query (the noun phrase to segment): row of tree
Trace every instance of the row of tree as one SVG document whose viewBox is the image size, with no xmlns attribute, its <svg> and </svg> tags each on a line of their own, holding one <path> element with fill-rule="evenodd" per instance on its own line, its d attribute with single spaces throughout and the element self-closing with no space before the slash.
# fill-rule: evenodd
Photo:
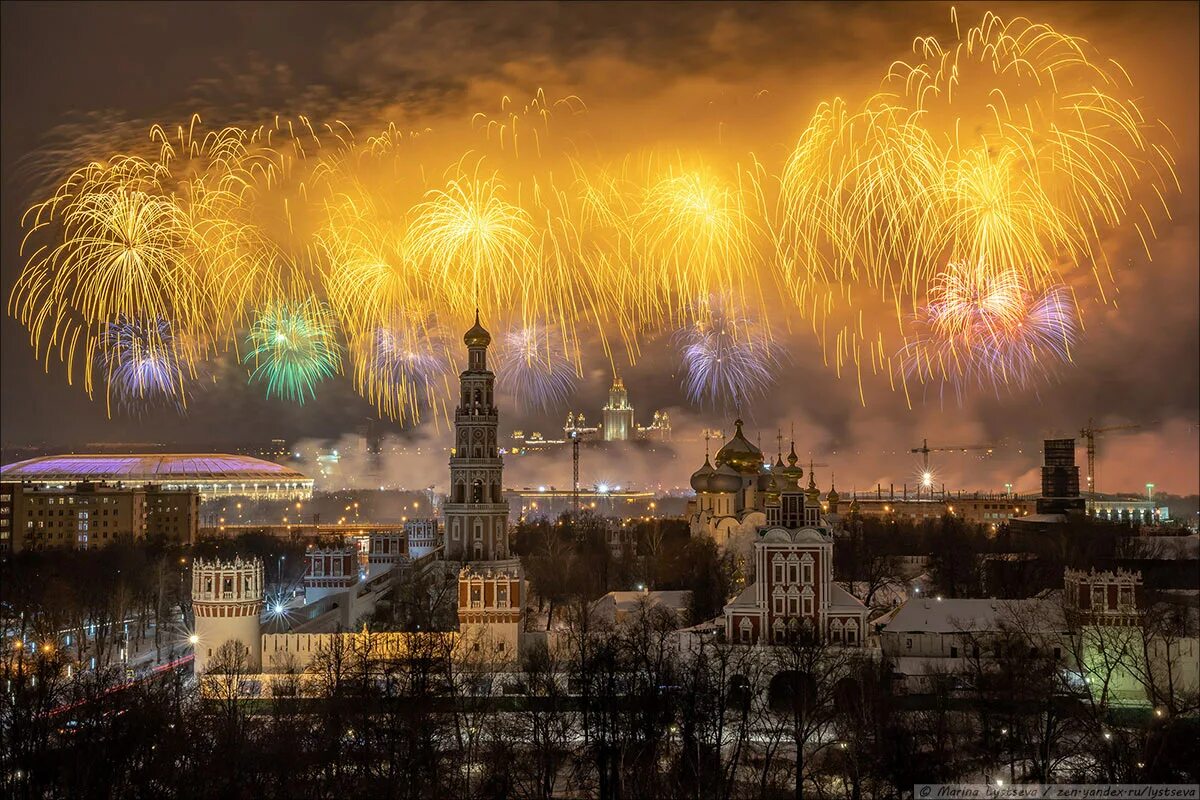
<svg viewBox="0 0 1200 800">
<path fill-rule="evenodd" d="M 704 635 L 678 635 L 673 617 L 648 606 L 619 626 L 598 626 L 576 606 L 565 609 L 567 635 L 532 643 L 517 666 L 506 666 L 492 650 L 450 633 L 413 635 L 400 651 L 383 647 L 378 636 L 334 636 L 302 667 L 280 663 L 270 683 L 248 674 L 244 651 L 227 643 L 217 654 L 216 669 L 196 683 L 173 671 L 127 686 L 111 671 L 68 674 L 61 653 L 38 654 L 6 662 L 0 771 L 9 797 L 248 797 L 509 798 L 885 798 L 902 796 L 917 782 L 1195 782 L 1200 758 L 1193 715 L 1177 713 L 1124 722 L 1064 680 L 1059 662 L 1047 654 L 1030 656 L 1016 627 L 1004 655 L 962 679 L 937 681 L 929 695 L 907 696 L 894 691 L 891 668 L 867 650 L 832 646 L 801 633 L 772 649 L 734 646 Z"/>
</svg>

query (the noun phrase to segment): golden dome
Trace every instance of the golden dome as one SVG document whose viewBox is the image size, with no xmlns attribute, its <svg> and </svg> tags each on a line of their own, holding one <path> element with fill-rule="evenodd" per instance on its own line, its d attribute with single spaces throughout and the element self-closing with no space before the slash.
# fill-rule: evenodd
<svg viewBox="0 0 1200 800">
<path fill-rule="evenodd" d="M 780 469 L 778 474 L 784 479 L 787 484 L 789 491 L 799 490 L 799 481 L 803 478 L 804 472 L 802 468 L 798 465 L 798 457 L 795 452 L 794 441 L 791 444 L 791 449 L 787 459 L 788 465 Z"/>
<path fill-rule="evenodd" d="M 763 466 L 764 460 L 761 450 L 745 438 L 742 431 L 743 421 L 739 419 L 735 421 L 736 431 L 734 435 L 718 452 L 715 459 L 717 467 L 728 465 L 739 473 L 746 475 L 757 475 Z"/>
<path fill-rule="evenodd" d="M 464 343 L 468 348 L 477 347 L 486 347 L 490 345 L 491 341 L 490 333 L 480 324 L 479 317 L 479 311 L 476 309 L 474 326 L 465 333 L 464 338 Z"/>
</svg>

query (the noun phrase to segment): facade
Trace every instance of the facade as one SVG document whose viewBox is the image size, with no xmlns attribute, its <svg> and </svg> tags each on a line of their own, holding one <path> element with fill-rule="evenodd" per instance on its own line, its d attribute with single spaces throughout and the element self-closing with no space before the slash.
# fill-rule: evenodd
<svg viewBox="0 0 1200 800">
<path fill-rule="evenodd" d="M 305 603 L 313 603 L 329 595 L 348 592 L 360 579 L 357 547 L 351 544 L 337 547 L 311 548 L 306 551 L 306 568 L 304 577 Z"/>
<path fill-rule="evenodd" d="M 122 455 L 73 454 L 35 458 L 0 467 L 0 480 L 19 481 L 47 488 L 62 488 L 82 482 L 156 486 L 164 490 L 195 490 L 203 500 L 224 496 L 247 496 L 268 499 L 308 499 L 312 496 L 313 480 L 289 467 L 244 455 L 216 454 L 144 454 Z"/>
<path fill-rule="evenodd" d="M 4 482 L 0 495 L 0 550 L 13 553 L 28 549 L 39 550 L 58 548 L 87 549 L 105 546 L 118 541 L 141 541 L 147 538 L 159 538 L 172 542 L 186 544 L 194 541 L 199 523 L 199 496 L 195 490 L 164 490 L 159 487 L 132 487 L 84 482 L 55 488 L 26 483 Z"/>
<path fill-rule="evenodd" d="M 669 414 L 666 410 L 656 410 L 653 415 L 653 420 L 649 426 L 637 426 L 636 435 L 639 440 L 666 443 L 672 442 L 672 432 Z"/>
<path fill-rule="evenodd" d="M 146 526 L 146 537 L 184 544 L 194 543 L 199 528 L 200 518 L 200 496 L 197 490 L 165 490 L 159 487 L 151 485 L 145 488 Z"/>
<path fill-rule="evenodd" d="M 1137 625 L 1139 601 L 1142 591 L 1142 573 L 1123 569 L 1097 572 L 1094 568 L 1087 572 L 1067 568 L 1064 574 L 1064 606 L 1086 625 Z"/>
<path fill-rule="evenodd" d="M 634 431 L 634 408 L 629 404 L 628 393 L 621 378 L 618 374 L 610 388 L 608 403 L 602 408 L 603 420 L 603 437 L 605 441 L 627 441 L 631 439 Z"/>
<path fill-rule="evenodd" d="M 406 537 L 403 531 L 376 531 L 369 534 L 368 543 L 368 561 L 367 580 L 372 579 L 399 566 L 407 558 Z"/>
<path fill-rule="evenodd" d="M 502 460 L 498 451 L 498 411 L 494 403 L 495 375 L 487 368 L 487 351 L 492 336 L 480 325 L 477 312 L 475 325 L 463 336 L 468 352 L 468 367 L 460 375 L 460 399 L 455 415 L 455 445 L 450 461 L 450 495 L 444 506 L 446 559 L 456 561 L 487 561 L 508 558 L 508 505 L 503 495 L 502 480 Z"/>
<path fill-rule="evenodd" d="M 913 521 L 938 519 L 947 514 L 996 529 L 1011 520 L 1028 516 L 1036 511 L 1035 499 L 1002 493 L 973 493 L 921 499 L 885 494 L 880 491 L 865 496 L 856 494 L 851 501 L 851 512 L 867 517 L 902 519 Z"/>
<path fill-rule="evenodd" d="M 1044 464 L 1041 471 L 1042 483 L 1042 495 L 1037 502 L 1037 514 L 1062 513 L 1085 510 L 1086 503 L 1080 492 L 1079 469 L 1075 462 L 1075 441 L 1072 437 L 1065 439 L 1049 439 L 1044 441 Z"/>
<path fill-rule="evenodd" d="M 193 666 L 195 674 L 207 672 L 213 660 L 219 658 L 222 645 L 232 641 L 245 657 L 244 672 L 257 674 L 262 668 L 260 619 L 264 594 L 262 562 L 257 559 L 245 561 L 238 558 L 230 561 L 196 559 L 192 569 L 192 603 L 195 625 L 192 641 L 195 655 Z"/>
<path fill-rule="evenodd" d="M 810 486 L 804 493 L 797 487 L 788 487 L 766 501 L 766 524 L 757 529 L 753 549 L 755 581 L 723 609 L 727 641 L 748 644 L 782 644 L 802 629 L 814 633 L 825 640 L 851 646 L 862 646 L 866 637 L 867 609 L 859 600 L 833 581 L 833 533 L 827 522 L 822 519 L 819 495 L 810 478 Z M 834 509 L 840 500 L 835 489 L 831 489 L 827 501 Z"/>
<path fill-rule="evenodd" d="M 517 657 L 521 643 L 525 586 L 519 560 L 486 564 L 466 564 L 460 572 L 458 586 L 458 605 L 459 637 L 475 652 L 502 660 L 511 660 Z"/>
</svg>

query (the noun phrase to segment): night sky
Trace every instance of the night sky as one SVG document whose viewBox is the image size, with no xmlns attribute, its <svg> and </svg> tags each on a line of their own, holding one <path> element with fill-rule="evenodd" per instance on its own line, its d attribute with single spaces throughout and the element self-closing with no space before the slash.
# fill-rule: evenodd
<svg viewBox="0 0 1200 800">
<path fill-rule="evenodd" d="M 462 130 L 477 110 L 495 111 L 501 97 L 578 95 L 588 106 L 588 130 L 601 150 L 648 146 L 742 153 L 790 146 L 822 97 L 860 98 L 874 90 L 891 60 L 908 57 L 915 35 L 953 35 L 949 4 L 526 4 L 180 4 L 7 4 L 3 5 L 2 289 L 7 298 L 20 269 L 20 216 L 29 203 L 71 167 L 111 152 L 113 142 L 143 144 L 150 123 L 183 123 L 195 111 L 210 125 L 255 124 L 277 112 L 351 121 L 364 130 L 391 120 L 406 128 Z M 1128 71 L 1147 116 L 1161 119 L 1175 134 L 1181 192 L 1170 199 L 1172 219 L 1158 221 L 1151 263 L 1134 235 L 1115 234 L 1107 244 L 1120 293 L 1115 303 L 1087 305 L 1084 338 L 1056 381 L 1030 392 L 974 392 L 960 404 L 951 396 L 914 396 L 912 409 L 880 379 L 868 386 L 863 408 L 854 379 L 836 377 L 804 323 L 790 320 L 774 325 L 789 353 L 772 394 L 742 413 L 772 451 L 776 428 L 795 425 L 799 450 L 836 465 L 839 488 L 911 479 L 913 459 L 906 451 L 927 436 L 932 444 L 1008 443 L 1026 454 L 1002 462 L 1024 490 L 1032 490 L 1038 439 L 1076 433 L 1090 415 L 1105 424 L 1140 423 L 1144 429 L 1105 441 L 1100 465 L 1107 489 L 1137 490 L 1147 481 L 1177 494 L 1197 492 L 1199 386 L 1197 132 L 1198 17 L 1195 3 L 958 4 L 959 19 L 972 22 L 988 8 L 1005 16 L 1025 15 L 1085 38 Z M 107 418 L 103 400 L 92 401 L 55 363 L 46 375 L 18 322 L 4 316 L 1 404 L 3 444 L 162 441 L 194 446 L 276 437 L 335 439 L 377 416 L 346 380 L 324 383 L 316 401 L 301 407 L 271 401 L 231 380 L 197 395 L 186 418 L 164 412 L 137 419 Z M 652 340 L 622 373 L 643 424 L 655 408 L 671 409 L 677 430 L 729 423 L 685 403 L 665 342 Z M 584 378 L 571 405 L 597 420 L 610 377 L 608 362 L 584 360 Z M 947 480 L 994 489 L 1000 479 L 997 464 L 964 459 L 946 465 Z M 565 406 L 551 416 L 507 414 L 510 426 L 551 430 L 560 425 Z M 379 421 L 377 429 L 406 437 L 445 438 L 427 426 L 415 431 Z"/>
</svg>

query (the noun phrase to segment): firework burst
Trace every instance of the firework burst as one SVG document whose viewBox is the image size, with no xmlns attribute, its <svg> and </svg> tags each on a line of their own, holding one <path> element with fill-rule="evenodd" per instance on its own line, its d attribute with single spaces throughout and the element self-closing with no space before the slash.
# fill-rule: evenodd
<svg viewBox="0 0 1200 800">
<path fill-rule="evenodd" d="M 250 383 L 266 382 L 266 395 L 302 404 L 308 399 L 315 398 L 315 385 L 339 372 L 341 368 L 341 349 L 336 340 L 332 317 L 326 304 L 311 300 L 273 302 L 259 312 L 245 342 L 248 351 L 242 362 L 255 365 L 250 377 Z"/>
<path fill-rule="evenodd" d="M 697 405 L 732 410 L 748 407 L 752 401 L 764 395 L 775 382 L 783 351 L 770 337 L 765 328 L 754 320 L 731 312 L 725 303 L 716 301 L 704 306 L 693 323 L 679 330 L 674 337 L 681 357 L 684 390 L 690 401 Z"/>
<path fill-rule="evenodd" d="M 542 411 L 547 412 L 560 408 L 575 389 L 577 374 L 576 364 L 571 359 L 561 335 L 544 326 L 531 324 L 508 332 L 501 339 L 496 356 L 499 389 L 513 396 L 522 412 Z"/>
</svg>

